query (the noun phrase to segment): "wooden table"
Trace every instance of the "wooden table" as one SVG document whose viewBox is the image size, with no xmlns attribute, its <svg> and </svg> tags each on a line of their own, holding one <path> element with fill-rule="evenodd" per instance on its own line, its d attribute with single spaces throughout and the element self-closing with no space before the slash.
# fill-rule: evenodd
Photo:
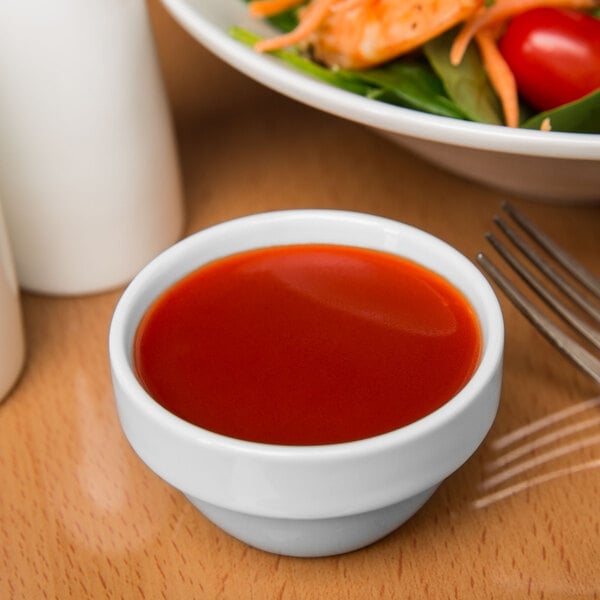
<svg viewBox="0 0 600 600">
<path fill-rule="evenodd" d="M 27 364 L 20 383 L 0 407 L 0 599 L 73 598 L 263 599 L 472 598 L 600 598 L 600 400 L 598 388 L 554 351 L 502 297 L 506 326 L 505 378 L 499 414 L 490 434 L 473 458 L 446 481 L 422 511 L 388 538 L 360 552 L 324 559 L 294 559 L 267 554 L 244 545 L 213 526 L 179 494 L 147 470 L 128 445 L 119 426 L 109 378 L 107 332 L 113 308 L 122 290 L 89 297 L 53 298 L 23 294 L 28 350 Z M 219 62 L 184 34 L 155 2 L 150 3 L 165 74 L 178 128 L 188 213 L 188 233 L 233 217 L 271 209 L 310 207 L 351 209 L 382 215 L 420 227 L 444 239 L 472 258 L 484 245 L 483 236 L 505 195 L 445 173 L 359 126 L 310 109 L 266 90 Z M 591 268 L 600 273 L 600 208 L 541 204 L 514 198 L 510 199 Z M 520 428 L 554 416 L 558 418 L 543 429 L 528 433 Z M 511 463 L 509 451 L 526 444 L 539 444 Z M 497 445 L 515 431 L 519 440 L 503 449 Z"/>
</svg>

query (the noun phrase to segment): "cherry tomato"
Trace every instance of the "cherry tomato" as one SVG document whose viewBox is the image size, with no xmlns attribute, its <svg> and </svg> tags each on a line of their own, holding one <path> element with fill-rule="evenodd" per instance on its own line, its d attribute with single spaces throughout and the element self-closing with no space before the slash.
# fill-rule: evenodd
<svg viewBox="0 0 600 600">
<path fill-rule="evenodd" d="M 522 98 L 538 110 L 544 111 L 578 99 L 600 87 L 600 19 L 573 10 L 549 8 L 537 8 L 516 16 L 509 23 L 499 43 L 499 48 L 515 77 L 518 90 Z"/>
</svg>

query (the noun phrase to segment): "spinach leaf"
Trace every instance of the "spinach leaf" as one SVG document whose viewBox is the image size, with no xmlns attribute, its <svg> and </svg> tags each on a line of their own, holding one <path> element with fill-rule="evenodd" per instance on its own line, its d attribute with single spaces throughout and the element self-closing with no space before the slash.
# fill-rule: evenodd
<svg viewBox="0 0 600 600">
<path fill-rule="evenodd" d="M 500 103 L 489 82 L 477 49 L 471 44 L 467 50 L 460 65 L 453 66 L 449 59 L 451 45 L 456 34 L 456 30 L 451 30 L 426 43 L 423 47 L 424 52 L 432 67 L 442 81 L 448 95 L 469 119 L 478 122 L 502 125 L 503 121 Z"/>
<path fill-rule="evenodd" d="M 438 115 L 464 119 L 465 115 L 455 103 L 449 99 L 439 78 L 427 63 L 413 59 L 399 59 L 379 68 L 374 68 L 359 72 L 354 72 L 355 76 L 370 84 L 377 86 L 379 90 L 369 96 L 378 100 Z"/>
<path fill-rule="evenodd" d="M 266 18 L 271 24 L 275 27 L 285 33 L 289 32 L 295 29 L 298 23 L 297 9 L 292 9 Z"/>
<path fill-rule="evenodd" d="M 282 49 L 270 53 L 310 75 L 335 86 L 357 94 L 388 103 L 399 105 L 439 115 L 464 119 L 465 115 L 447 96 L 440 80 L 427 63 L 414 60 L 398 60 L 390 63 L 384 67 L 362 71 L 353 71 L 324 67 L 305 57 L 295 49 Z M 234 39 L 251 46 L 261 39 L 258 35 L 239 27 L 231 27 L 230 34 Z"/>
<path fill-rule="evenodd" d="M 556 131 L 582 133 L 600 133 L 600 89 L 578 100 L 534 116 L 525 122 L 521 127 L 531 129 L 539 129 L 544 119 L 549 118 L 552 131 Z"/>
<path fill-rule="evenodd" d="M 369 94 L 372 90 L 372 86 L 354 76 L 351 72 L 326 68 L 303 56 L 296 49 L 283 49 L 272 51 L 269 53 L 281 59 L 297 69 L 337 87 L 365 96 Z M 235 39 L 249 46 L 253 46 L 261 37 L 240 27 L 234 26 L 229 29 L 230 35 Z"/>
</svg>

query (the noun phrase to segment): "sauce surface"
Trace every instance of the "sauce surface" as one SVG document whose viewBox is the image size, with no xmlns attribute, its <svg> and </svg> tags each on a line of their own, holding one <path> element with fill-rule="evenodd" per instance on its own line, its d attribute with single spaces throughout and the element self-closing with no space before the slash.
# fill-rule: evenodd
<svg viewBox="0 0 600 600">
<path fill-rule="evenodd" d="M 474 311 L 461 293 L 443 278 L 407 260 L 386 253 L 345 246 L 310 244 L 264 248 L 233 255 L 205 265 L 176 283 L 156 300 L 140 322 L 134 345 L 134 363 L 139 380 L 153 398 L 165 408 L 185 420 L 212 431 L 244 440 L 287 445 L 329 444 L 357 440 L 384 433 L 418 420 L 446 403 L 466 384 L 477 366 L 482 338 Z"/>
</svg>

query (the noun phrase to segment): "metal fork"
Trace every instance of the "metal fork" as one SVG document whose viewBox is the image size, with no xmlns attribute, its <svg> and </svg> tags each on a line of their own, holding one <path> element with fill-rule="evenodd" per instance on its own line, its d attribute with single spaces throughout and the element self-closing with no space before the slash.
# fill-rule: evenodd
<svg viewBox="0 0 600 600">
<path fill-rule="evenodd" d="M 579 291 L 530 245 L 503 219 L 496 215 L 493 220 L 511 243 L 519 249 L 522 254 L 586 315 L 587 319 L 582 318 L 566 305 L 507 248 L 494 234 L 487 232 L 486 238 L 498 253 L 558 315 L 594 347 L 600 350 L 600 329 L 591 323 L 600 324 L 600 306 Z M 549 341 L 600 385 L 600 359 L 570 336 L 568 335 L 530 301 L 490 260 L 484 253 L 478 253 L 477 258 L 480 265 L 510 300 L 523 314 Z M 589 291 L 589 295 L 596 299 L 600 299 L 600 280 L 582 266 L 508 203 L 504 203 L 502 207 L 509 217 L 573 277 Z"/>
</svg>

